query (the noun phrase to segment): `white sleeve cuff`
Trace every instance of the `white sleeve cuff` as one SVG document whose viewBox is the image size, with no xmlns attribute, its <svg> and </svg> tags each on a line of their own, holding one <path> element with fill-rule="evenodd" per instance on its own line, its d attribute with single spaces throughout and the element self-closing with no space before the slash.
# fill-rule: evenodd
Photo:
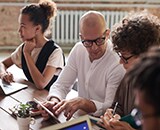
<svg viewBox="0 0 160 130">
<path fill-rule="evenodd" d="M 103 103 L 93 100 L 90 101 L 93 101 L 96 107 L 97 111 L 93 113 L 92 114 L 92 115 L 97 116 L 102 116 L 100 115 L 104 114 L 105 110 L 103 110 Z"/>
</svg>

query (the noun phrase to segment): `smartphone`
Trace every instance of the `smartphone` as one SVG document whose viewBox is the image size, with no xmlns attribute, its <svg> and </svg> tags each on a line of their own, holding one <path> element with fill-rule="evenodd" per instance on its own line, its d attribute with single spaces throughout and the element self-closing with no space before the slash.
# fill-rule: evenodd
<svg viewBox="0 0 160 130">
<path fill-rule="evenodd" d="M 25 104 L 27 104 L 31 106 L 30 108 L 30 112 L 31 116 L 36 116 L 41 115 L 41 113 L 39 109 L 37 107 L 38 104 L 34 101 L 29 101 Z"/>
<path fill-rule="evenodd" d="M 34 101 L 29 101 L 25 104 L 27 104 L 31 106 L 31 109 L 38 110 L 37 106 L 38 104 Z"/>
<path fill-rule="evenodd" d="M 55 115 L 47 108 L 43 105 L 42 104 L 42 103 L 35 98 L 34 97 L 34 101 L 42 107 L 48 114 L 52 116 L 55 122 L 60 123 L 61 123 Z"/>
</svg>

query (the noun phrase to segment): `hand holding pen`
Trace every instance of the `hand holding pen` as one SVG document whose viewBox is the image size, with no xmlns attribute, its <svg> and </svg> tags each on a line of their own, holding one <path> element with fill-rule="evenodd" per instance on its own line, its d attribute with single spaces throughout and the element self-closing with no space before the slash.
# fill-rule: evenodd
<svg viewBox="0 0 160 130">
<path fill-rule="evenodd" d="M 99 125 L 103 127 L 108 128 L 109 126 L 109 122 L 112 120 L 119 120 L 120 118 L 121 117 L 117 114 L 116 113 L 117 108 L 118 106 L 118 102 L 116 102 L 114 108 L 112 109 L 107 109 L 104 115 L 102 116 L 101 117 L 102 122 L 99 122 Z"/>
<path fill-rule="evenodd" d="M 105 119 L 109 121 L 111 119 L 115 118 L 116 114 L 117 116 L 116 111 L 118 106 L 118 102 L 116 102 L 114 108 L 112 109 L 107 109 L 104 115 L 103 115 Z"/>
</svg>

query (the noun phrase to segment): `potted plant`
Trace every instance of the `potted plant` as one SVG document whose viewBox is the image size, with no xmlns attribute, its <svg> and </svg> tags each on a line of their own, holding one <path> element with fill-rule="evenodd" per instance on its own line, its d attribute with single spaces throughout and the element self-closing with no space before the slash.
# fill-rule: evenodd
<svg viewBox="0 0 160 130">
<path fill-rule="evenodd" d="M 22 103 L 18 105 L 16 109 L 17 111 L 17 116 L 21 118 L 25 118 L 30 116 L 30 107 L 32 107 L 28 104 L 24 104 Z"/>
<path fill-rule="evenodd" d="M 30 113 L 31 105 L 29 104 L 24 104 L 22 103 L 16 106 L 15 107 L 17 117 L 17 121 L 19 129 L 20 130 L 29 130 L 30 124 L 34 124 L 35 122 L 34 118 L 31 118 Z"/>
</svg>

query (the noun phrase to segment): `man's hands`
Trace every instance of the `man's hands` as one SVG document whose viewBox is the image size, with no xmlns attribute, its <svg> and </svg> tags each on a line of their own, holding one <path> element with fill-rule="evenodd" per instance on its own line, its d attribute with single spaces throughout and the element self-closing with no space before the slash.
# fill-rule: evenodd
<svg viewBox="0 0 160 130">
<path fill-rule="evenodd" d="M 43 105 L 47 108 L 54 114 L 55 114 L 53 109 L 53 105 L 54 107 L 57 103 L 53 101 L 46 101 L 41 104 Z M 42 117 L 43 115 L 44 120 L 48 120 L 50 116 L 49 115 L 39 104 L 38 106 L 39 111 L 40 110 Z"/>
<path fill-rule="evenodd" d="M 88 113 L 90 113 L 94 111 L 95 109 L 95 105 L 90 101 L 86 99 L 79 97 L 69 100 L 63 100 L 57 103 L 58 102 L 50 101 L 44 102 L 43 105 L 49 109 L 51 111 L 57 116 L 62 112 L 64 112 L 64 116 L 66 117 L 66 120 L 69 120 L 73 115 L 76 111 L 80 109 Z M 49 116 L 43 109 L 41 112 L 43 117 L 44 117 L 45 120 L 49 118 Z"/>
<path fill-rule="evenodd" d="M 66 120 L 69 120 L 77 110 L 82 109 L 84 109 L 82 108 L 86 106 L 83 106 L 84 102 L 84 99 L 79 97 L 69 100 L 63 100 L 55 105 L 53 108 L 53 111 L 54 109 L 56 115 L 59 115 L 63 110 L 64 112 L 64 114 L 66 118 Z"/>
</svg>

